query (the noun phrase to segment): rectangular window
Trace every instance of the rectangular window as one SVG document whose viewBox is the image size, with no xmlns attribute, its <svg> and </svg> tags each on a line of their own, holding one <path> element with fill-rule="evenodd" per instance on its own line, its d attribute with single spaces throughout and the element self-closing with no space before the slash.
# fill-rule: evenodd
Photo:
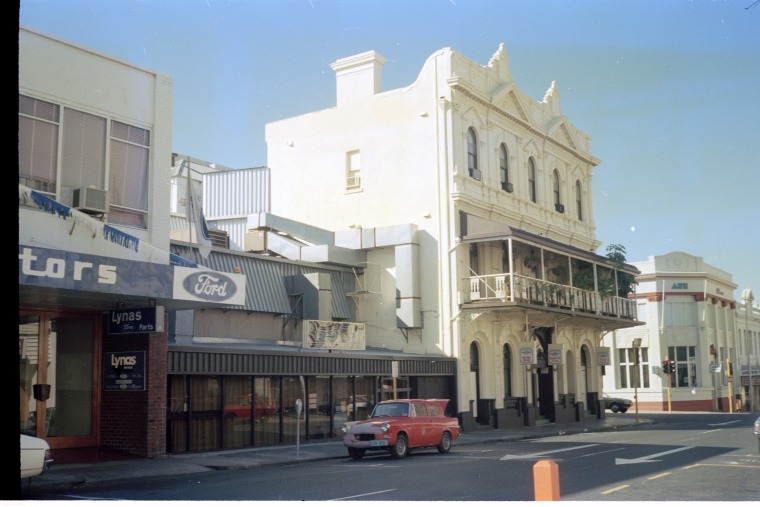
<svg viewBox="0 0 760 507">
<path fill-rule="evenodd" d="M 111 130 L 111 143 L 109 189 L 110 201 L 109 222 L 143 229 L 147 228 L 148 176 L 149 162 L 150 131 L 113 120 Z"/>
<path fill-rule="evenodd" d="M 151 134 L 149 130 L 19 94 L 19 183 L 65 203 L 66 199 L 61 190 L 88 187 L 108 191 L 109 205 L 108 222 L 145 229 L 147 225 Z M 110 120 L 110 137 L 108 134 Z"/>
<path fill-rule="evenodd" d="M 19 182 L 28 187 L 46 194 L 54 199 L 57 187 L 58 140 L 60 125 L 60 106 L 19 94 L 18 158 L 19 164 Z"/>
<path fill-rule="evenodd" d="M 91 185 L 100 190 L 105 190 L 106 130 L 107 126 L 107 119 L 70 108 L 65 108 L 63 116 L 61 174 L 61 188 L 75 188 L 86 187 Z"/>
<path fill-rule="evenodd" d="M 633 388 L 635 384 L 639 388 L 649 388 L 650 384 L 648 371 L 649 367 L 648 348 L 638 348 L 639 353 L 638 366 L 636 368 L 634 348 L 627 348 L 625 349 L 618 349 L 620 388 Z"/>
<path fill-rule="evenodd" d="M 361 187 L 361 157 L 359 151 L 347 152 L 346 184 L 346 190 L 354 190 Z"/>
<path fill-rule="evenodd" d="M 668 358 L 675 361 L 675 372 L 671 374 L 672 387 L 697 387 L 696 346 L 676 346 L 674 347 L 668 347 Z"/>
</svg>

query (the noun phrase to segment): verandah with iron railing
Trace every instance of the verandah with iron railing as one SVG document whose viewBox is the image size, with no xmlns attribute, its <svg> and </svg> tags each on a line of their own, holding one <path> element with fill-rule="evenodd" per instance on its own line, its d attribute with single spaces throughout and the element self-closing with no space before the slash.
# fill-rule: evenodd
<svg viewBox="0 0 760 507">
<path fill-rule="evenodd" d="M 636 319 L 636 305 L 635 300 L 613 295 L 602 295 L 598 292 L 510 273 L 502 273 L 490 275 L 476 275 L 469 277 L 470 283 L 470 302 L 500 301 L 505 302 L 522 302 L 598 314 L 596 313 L 630 319 Z"/>
<path fill-rule="evenodd" d="M 635 291 L 635 268 L 610 258 L 606 258 L 564 245 L 553 248 L 510 237 L 470 242 L 469 303 L 498 302 L 527 303 L 625 319 L 636 320 L 636 301 L 628 296 Z M 501 271 L 495 273 L 493 267 Z"/>
</svg>

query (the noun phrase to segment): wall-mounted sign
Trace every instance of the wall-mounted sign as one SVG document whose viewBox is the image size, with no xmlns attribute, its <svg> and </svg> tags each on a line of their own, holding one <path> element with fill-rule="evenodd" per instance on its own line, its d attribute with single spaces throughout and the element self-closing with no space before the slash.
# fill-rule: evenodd
<svg viewBox="0 0 760 507">
<path fill-rule="evenodd" d="M 157 307 L 137 308 L 113 310 L 109 312 L 108 330 L 108 334 L 124 334 L 164 332 L 164 306 L 155 306 Z"/>
<path fill-rule="evenodd" d="M 533 342 L 522 342 L 519 347 L 520 355 L 520 360 L 521 364 L 529 365 L 536 364 L 536 360 L 535 347 Z"/>
<path fill-rule="evenodd" d="M 360 323 L 329 321 L 304 320 L 303 348 L 319 349 L 365 350 L 366 346 L 365 333 L 365 323 Z"/>
<path fill-rule="evenodd" d="M 564 348 L 564 344 L 549 344 L 549 348 L 547 360 L 547 364 L 553 366 L 557 366 L 562 364 L 562 360 Z"/>
<path fill-rule="evenodd" d="M 145 351 L 130 351 L 128 352 L 109 352 L 104 354 L 103 368 L 104 374 L 104 391 L 140 391 L 145 390 Z"/>
<path fill-rule="evenodd" d="M 597 364 L 600 366 L 606 366 L 610 365 L 610 351 L 609 347 L 601 347 L 597 353 Z"/>
</svg>

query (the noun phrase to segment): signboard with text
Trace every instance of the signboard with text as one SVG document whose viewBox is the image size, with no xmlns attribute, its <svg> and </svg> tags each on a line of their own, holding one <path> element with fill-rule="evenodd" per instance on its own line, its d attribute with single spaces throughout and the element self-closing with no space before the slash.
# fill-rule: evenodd
<svg viewBox="0 0 760 507">
<path fill-rule="evenodd" d="M 127 352 L 108 352 L 104 354 L 103 368 L 104 376 L 104 383 L 103 387 L 105 391 L 141 391 L 145 390 L 145 351 L 129 351 Z"/>
<path fill-rule="evenodd" d="M 164 332 L 164 306 L 155 306 L 157 307 L 136 308 L 113 310 L 109 312 L 108 329 L 108 334 L 156 333 L 155 332 Z"/>
</svg>

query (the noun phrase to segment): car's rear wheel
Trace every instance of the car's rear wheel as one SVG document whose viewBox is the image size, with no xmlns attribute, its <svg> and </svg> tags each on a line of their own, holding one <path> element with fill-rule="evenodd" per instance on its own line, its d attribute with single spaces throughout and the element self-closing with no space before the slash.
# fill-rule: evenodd
<svg viewBox="0 0 760 507">
<path fill-rule="evenodd" d="M 359 460 L 363 458 L 365 454 L 365 450 L 363 449 L 348 448 L 348 453 L 351 458 L 355 460 Z"/>
<path fill-rule="evenodd" d="M 439 453 L 447 453 L 451 450 L 452 441 L 450 433 L 448 431 L 444 431 L 443 435 L 442 435 L 440 443 L 436 446 Z"/>
<path fill-rule="evenodd" d="M 612 403 L 609 405 L 609 409 L 614 413 L 617 413 L 620 409 L 619 405 L 616 403 Z"/>
<path fill-rule="evenodd" d="M 402 434 L 397 436 L 395 444 L 390 448 L 390 453 L 394 458 L 399 459 L 405 457 L 408 451 L 408 444 L 407 437 Z"/>
</svg>

